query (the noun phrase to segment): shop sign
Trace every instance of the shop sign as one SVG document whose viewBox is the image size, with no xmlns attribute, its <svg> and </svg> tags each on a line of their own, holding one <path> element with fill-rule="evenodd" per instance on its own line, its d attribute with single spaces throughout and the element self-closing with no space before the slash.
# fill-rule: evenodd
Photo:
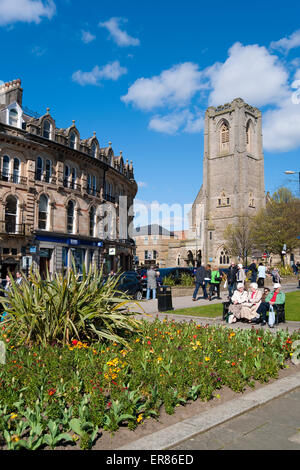
<svg viewBox="0 0 300 470">
<path fill-rule="evenodd" d="M 109 255 L 116 255 L 116 248 L 109 248 Z"/>
<path fill-rule="evenodd" d="M 31 252 L 29 253 L 35 254 L 37 251 L 37 247 L 35 246 L 30 246 L 29 251 Z"/>
</svg>

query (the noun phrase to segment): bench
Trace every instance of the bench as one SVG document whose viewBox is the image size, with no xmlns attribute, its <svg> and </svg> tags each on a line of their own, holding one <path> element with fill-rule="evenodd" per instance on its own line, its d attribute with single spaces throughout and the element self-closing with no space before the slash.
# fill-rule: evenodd
<svg viewBox="0 0 300 470">
<path fill-rule="evenodd" d="M 274 304 L 275 318 L 275 324 L 277 324 L 281 322 L 285 323 L 285 304 L 278 305 Z"/>
</svg>

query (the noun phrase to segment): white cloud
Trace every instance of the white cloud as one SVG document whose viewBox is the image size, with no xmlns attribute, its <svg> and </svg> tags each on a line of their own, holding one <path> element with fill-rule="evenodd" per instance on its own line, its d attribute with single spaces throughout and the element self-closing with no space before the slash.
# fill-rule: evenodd
<svg viewBox="0 0 300 470">
<path fill-rule="evenodd" d="M 271 152 L 286 152 L 298 148 L 300 145 L 300 100 L 299 104 L 293 103 L 291 98 L 281 103 L 281 104 L 278 108 L 265 112 L 263 118 L 263 128 L 264 148 Z"/>
<path fill-rule="evenodd" d="M 201 81 L 202 75 L 198 68 L 197 64 L 188 62 L 176 65 L 169 69 L 164 71 L 160 75 L 149 78 L 141 78 L 135 81 L 133 85 L 129 88 L 128 93 L 120 98 L 127 104 L 130 103 L 142 110 L 151 110 L 158 107 L 167 106 L 175 107 L 176 106 L 184 106 L 188 104 L 197 91 L 203 87 Z"/>
<path fill-rule="evenodd" d="M 131 37 L 126 31 L 120 29 L 120 25 L 127 22 L 127 19 L 123 18 L 116 17 L 112 17 L 112 18 L 105 22 L 99 23 L 99 26 L 106 28 L 109 32 L 111 37 L 116 44 L 121 47 L 136 46 L 140 45 L 140 42 L 138 38 Z"/>
<path fill-rule="evenodd" d="M 288 53 L 291 49 L 300 47 L 300 30 L 297 30 L 292 34 L 288 37 L 283 38 L 277 41 L 275 41 L 271 42 L 270 47 L 273 49 L 278 50 L 282 52 Z"/>
<path fill-rule="evenodd" d="M 173 135 L 180 131 L 188 133 L 197 133 L 203 130 L 204 122 L 203 116 L 195 115 L 187 109 L 183 109 L 163 116 L 157 115 L 151 118 L 148 128 L 157 132 Z"/>
<path fill-rule="evenodd" d="M 89 31 L 82 30 L 81 33 L 81 38 L 84 43 L 87 44 L 91 42 L 96 39 L 96 36 L 91 34 Z"/>
<path fill-rule="evenodd" d="M 127 73 L 127 69 L 125 67 L 121 67 L 119 61 L 115 61 L 104 66 L 100 67 L 96 65 L 90 72 L 83 72 L 79 70 L 73 73 L 72 78 L 73 81 L 78 83 L 83 86 L 88 85 L 99 85 L 102 80 L 111 80 L 115 81 L 119 79 L 123 75 Z"/>
<path fill-rule="evenodd" d="M 46 1 L 38 0 L 0 0 L 0 26 L 12 24 L 16 22 L 25 22 L 29 23 L 33 22 L 37 24 L 41 21 L 43 17 L 50 19 L 53 17 L 56 11 L 56 7 L 53 0 L 44 0 Z"/>
<path fill-rule="evenodd" d="M 280 62 L 277 56 L 270 54 L 266 48 L 255 45 L 244 46 L 240 43 L 235 43 L 229 50 L 229 56 L 224 63 L 217 63 L 205 70 L 205 74 L 208 78 L 210 82 L 210 86 L 212 90 L 209 97 L 209 104 L 215 106 L 229 102 L 236 98 L 241 97 L 250 104 L 256 106 L 275 104 L 286 97 L 288 92 L 287 88 L 288 74 L 285 68 Z"/>
</svg>

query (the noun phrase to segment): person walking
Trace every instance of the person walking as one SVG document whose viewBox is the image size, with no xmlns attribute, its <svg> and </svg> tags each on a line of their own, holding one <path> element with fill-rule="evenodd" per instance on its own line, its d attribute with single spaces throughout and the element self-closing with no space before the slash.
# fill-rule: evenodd
<svg viewBox="0 0 300 470">
<path fill-rule="evenodd" d="M 222 279 L 222 277 L 219 270 L 216 268 L 214 268 L 211 272 L 211 281 L 209 294 L 208 298 L 210 302 L 212 298 L 212 296 L 215 290 L 217 291 L 217 299 L 221 299 L 220 294 L 220 286 Z"/>
<path fill-rule="evenodd" d="M 233 261 L 229 267 L 227 277 L 227 284 L 229 297 L 231 298 L 233 294 L 236 289 L 237 283 L 237 276 L 238 268 L 234 262 Z"/>
<path fill-rule="evenodd" d="M 258 269 L 258 279 L 257 284 L 258 282 L 258 287 L 260 288 L 264 287 L 265 280 L 266 276 L 266 267 L 262 264 L 264 263 L 260 263 Z"/>
<path fill-rule="evenodd" d="M 201 285 L 203 291 L 203 295 L 206 300 L 207 296 L 208 298 L 205 286 L 206 268 L 205 270 L 204 266 L 200 265 L 197 269 L 195 275 L 195 288 L 192 299 L 196 302 L 197 298 L 198 291 Z"/>
<path fill-rule="evenodd" d="M 147 271 L 147 287 L 146 300 L 150 300 L 150 295 L 152 290 L 152 299 L 156 299 L 157 278 L 156 275 L 156 274 L 152 266 L 150 266 L 150 267 Z"/>
</svg>

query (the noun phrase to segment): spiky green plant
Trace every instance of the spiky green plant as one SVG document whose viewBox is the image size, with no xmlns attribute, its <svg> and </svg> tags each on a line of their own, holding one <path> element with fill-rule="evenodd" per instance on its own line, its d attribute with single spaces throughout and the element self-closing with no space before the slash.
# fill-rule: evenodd
<svg viewBox="0 0 300 470">
<path fill-rule="evenodd" d="M 81 277 L 76 271 L 75 266 L 65 274 L 57 273 L 51 278 L 48 272 L 46 279 L 42 279 L 38 270 L 31 270 L 28 278 L 24 277 L 24 282 L 20 288 L 11 277 L 12 286 L 8 297 L 0 297 L 6 311 L 9 315 L 11 328 L 19 342 L 29 344 L 33 343 L 46 345 L 56 343 L 67 344 L 73 339 L 84 341 L 103 340 L 108 340 L 126 344 L 125 333 L 139 330 L 139 321 L 134 318 L 135 313 L 129 310 L 129 304 L 133 302 L 130 296 L 118 291 L 117 287 L 119 276 L 110 276 L 105 279 L 102 273 L 91 269 L 87 272 L 84 268 Z"/>
</svg>

